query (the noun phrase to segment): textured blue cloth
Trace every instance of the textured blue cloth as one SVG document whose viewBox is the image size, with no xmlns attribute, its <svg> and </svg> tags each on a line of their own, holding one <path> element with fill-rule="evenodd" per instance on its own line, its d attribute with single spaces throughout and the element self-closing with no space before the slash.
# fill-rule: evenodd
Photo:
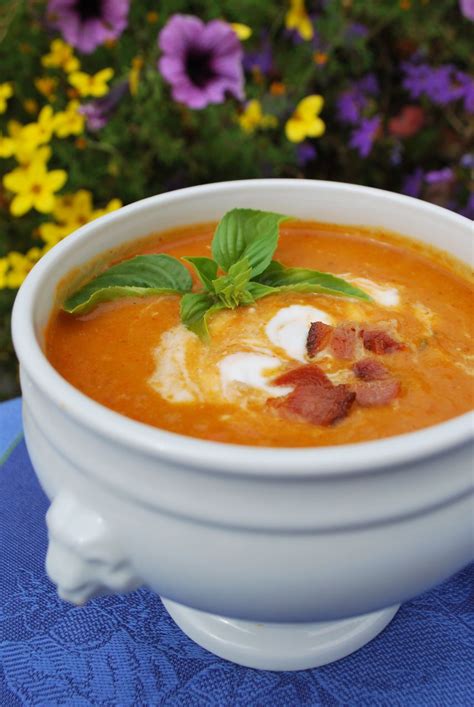
<svg viewBox="0 0 474 707">
<path fill-rule="evenodd" d="M 297 707 L 301 705 L 387 706 L 424 705 L 430 707 L 465 706 L 474 704 L 474 565 L 431 591 L 404 605 L 384 632 L 357 653 L 329 666 L 295 673 L 272 673 L 243 668 L 219 659 L 193 643 L 172 622 L 155 594 L 143 588 L 127 596 L 112 596 L 91 601 L 86 607 L 76 608 L 60 600 L 44 572 L 46 537 L 44 516 L 48 503 L 36 480 L 24 443 L 20 441 L 0 467 L 0 706 L 33 705 L 111 706 L 152 705 L 240 707 Z M 0 444 L 7 449 L 20 432 L 17 402 L 0 406 Z"/>
</svg>

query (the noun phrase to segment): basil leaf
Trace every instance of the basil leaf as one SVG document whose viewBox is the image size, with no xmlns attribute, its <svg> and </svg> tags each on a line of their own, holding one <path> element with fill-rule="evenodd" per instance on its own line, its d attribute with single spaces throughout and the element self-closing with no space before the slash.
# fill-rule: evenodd
<svg viewBox="0 0 474 707">
<path fill-rule="evenodd" d="M 248 209 L 237 208 L 227 212 L 218 224 L 212 243 L 212 254 L 214 258 L 224 271 L 228 272 L 231 266 L 244 258 L 248 259 L 252 269 L 252 278 L 260 274 L 267 268 L 276 249 L 278 240 L 278 227 L 280 223 L 290 217 L 277 213 Z"/>
<path fill-rule="evenodd" d="M 93 279 L 68 298 L 63 305 L 64 310 L 73 314 L 84 314 L 100 303 L 126 297 L 144 297 L 155 294 L 181 294 L 192 289 L 192 278 L 185 266 L 174 257 L 164 254 L 154 254 L 136 256 L 111 267 Z"/>
<path fill-rule="evenodd" d="M 215 293 L 218 299 L 225 307 L 233 309 L 237 307 L 241 304 L 248 304 L 254 301 L 246 292 L 246 287 L 251 277 L 252 269 L 248 259 L 243 258 L 229 268 L 228 274 L 216 279 L 211 282 Z"/>
<path fill-rule="evenodd" d="M 209 340 L 208 323 L 208 318 L 210 314 L 224 308 L 223 304 L 216 302 L 215 297 L 207 293 L 187 293 L 182 297 L 180 311 L 182 323 L 202 339 Z"/>
<path fill-rule="evenodd" d="M 217 276 L 218 264 L 212 259 L 205 257 L 183 257 L 183 260 L 190 263 L 194 268 L 201 282 L 208 291 L 213 292 L 213 287 L 212 282 Z"/>
<path fill-rule="evenodd" d="M 330 274 L 313 270 L 301 268 L 288 268 L 276 261 L 272 261 L 268 268 L 257 278 L 258 283 L 277 288 L 281 291 L 290 290 L 304 292 L 313 292 L 341 296 L 352 297 L 372 302 L 372 298 L 359 288 L 342 279 Z"/>
<path fill-rule="evenodd" d="M 271 286 L 265 285 L 259 282 L 252 281 L 248 283 L 246 290 L 252 295 L 254 301 L 259 299 L 279 292 L 279 289 Z"/>
</svg>

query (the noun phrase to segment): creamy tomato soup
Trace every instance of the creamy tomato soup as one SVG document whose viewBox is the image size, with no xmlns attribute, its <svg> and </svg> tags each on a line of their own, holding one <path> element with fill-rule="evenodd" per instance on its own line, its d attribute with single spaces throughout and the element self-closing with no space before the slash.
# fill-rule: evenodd
<svg viewBox="0 0 474 707">
<path fill-rule="evenodd" d="M 283 222 L 275 258 L 286 266 L 310 268 L 333 273 L 364 290 L 373 301 L 303 292 L 286 292 L 268 296 L 250 305 L 218 311 L 209 320 L 210 341 L 204 341 L 181 323 L 179 295 L 126 298 L 100 304 L 86 315 L 74 315 L 54 310 L 46 331 L 46 353 L 54 368 L 75 387 L 103 405 L 141 422 L 178 433 L 220 442 L 281 447 L 300 447 L 351 443 L 391 436 L 429 426 L 468 411 L 472 407 L 473 387 L 472 285 L 465 268 L 439 252 L 396 235 L 377 230 L 299 221 Z M 164 253 L 176 256 L 209 256 L 215 223 L 185 227 L 152 236 L 114 254 L 113 263 L 137 254 Z"/>
</svg>

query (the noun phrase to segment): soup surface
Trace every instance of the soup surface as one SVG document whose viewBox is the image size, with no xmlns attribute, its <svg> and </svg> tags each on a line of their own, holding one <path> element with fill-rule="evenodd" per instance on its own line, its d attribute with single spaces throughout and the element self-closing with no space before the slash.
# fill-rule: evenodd
<svg viewBox="0 0 474 707">
<path fill-rule="evenodd" d="M 210 342 L 206 344 L 180 322 L 178 295 L 129 298 L 101 304 L 85 316 L 74 316 L 58 310 L 52 313 L 46 332 L 45 345 L 49 361 L 72 385 L 102 404 L 133 419 L 178 433 L 228 443 L 280 447 L 318 446 L 357 442 L 395 435 L 429 426 L 468 411 L 473 404 L 473 351 L 472 286 L 465 271 L 442 254 L 395 235 L 378 230 L 298 221 L 282 224 L 276 258 L 287 266 L 311 268 L 339 275 L 372 295 L 372 302 L 312 293 L 287 292 L 262 298 L 250 306 L 222 310 L 209 319 Z M 113 262 L 141 253 L 166 253 L 176 256 L 209 256 L 215 224 L 193 225 L 154 235 L 116 254 Z"/>
</svg>

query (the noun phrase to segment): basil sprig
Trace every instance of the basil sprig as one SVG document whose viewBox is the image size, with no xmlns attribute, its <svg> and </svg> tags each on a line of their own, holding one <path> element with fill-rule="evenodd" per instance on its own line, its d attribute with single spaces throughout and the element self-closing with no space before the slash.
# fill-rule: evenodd
<svg viewBox="0 0 474 707">
<path fill-rule="evenodd" d="M 192 292 L 192 279 L 187 269 L 178 259 L 166 254 L 137 256 L 113 266 L 93 279 L 66 300 L 62 308 L 73 314 L 84 314 L 99 303 L 123 297 L 159 294 L 182 294 L 180 311 L 182 323 L 203 339 L 208 338 L 208 318 L 218 310 L 248 305 L 263 297 L 285 291 L 311 292 L 356 298 L 367 301 L 372 301 L 366 293 L 342 279 L 330 274 L 303 268 L 289 268 L 272 259 L 278 243 L 279 224 L 290 217 L 281 214 L 250 209 L 232 209 L 222 218 L 217 227 L 212 243 L 213 259 L 205 257 L 188 257 L 182 258 L 193 267 L 204 289 L 198 292 Z"/>
</svg>

